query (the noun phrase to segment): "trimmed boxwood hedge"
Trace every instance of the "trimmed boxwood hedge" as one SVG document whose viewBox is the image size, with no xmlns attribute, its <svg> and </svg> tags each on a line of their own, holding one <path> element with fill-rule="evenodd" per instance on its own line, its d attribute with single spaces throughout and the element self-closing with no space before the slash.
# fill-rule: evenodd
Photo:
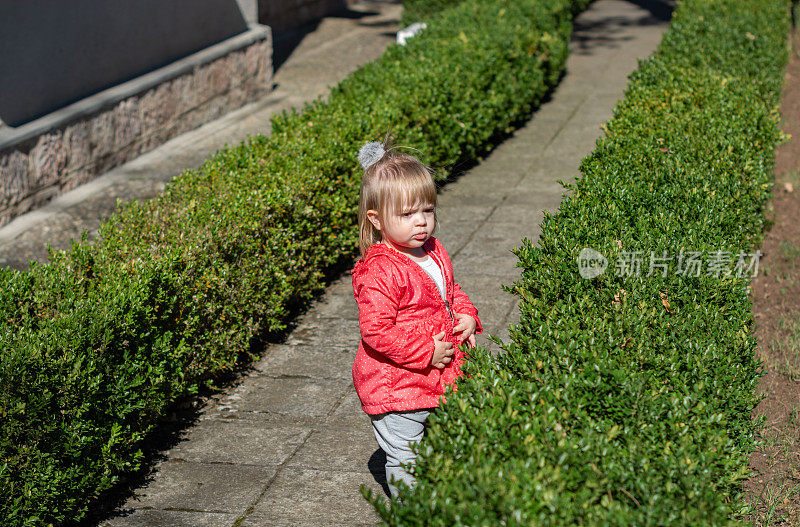
<svg viewBox="0 0 800 527">
<path fill-rule="evenodd" d="M 440 12 L 456 5 L 465 0 L 405 0 L 403 3 L 403 11 L 401 21 L 401 25 L 406 26 L 416 22 L 425 21 Z"/>
<path fill-rule="evenodd" d="M 754 253 L 762 236 L 765 203 L 771 190 L 774 150 L 781 137 L 777 110 L 787 56 L 788 2 L 783 0 L 683 0 L 655 54 L 639 66 L 594 152 L 582 161 L 579 178 L 557 212 L 544 218 L 538 246 L 526 239 L 516 251 L 523 277 L 507 290 L 520 297 L 520 319 L 498 358 L 479 348 L 465 364 L 467 374 L 434 417 L 417 461 L 418 487 L 385 509 L 379 499 L 367 492 L 388 525 L 720 525 L 735 521 L 745 509 L 740 493 L 754 439 L 753 410 L 758 373 L 749 298 L 749 275 L 677 275 L 675 260 L 665 278 L 660 272 L 624 275 L 613 268 L 632 251 L 677 257 L 681 251 L 730 252 L 734 263 L 739 252 Z M 611 269 L 592 280 L 580 278 L 576 259 L 583 248 L 593 248 L 607 257 Z"/>
<path fill-rule="evenodd" d="M 28 273 L 0 269 L 0 515 L 4 525 L 42 525 L 80 520 L 95 497 L 142 464 L 141 443 L 175 401 L 210 383 L 217 375 L 256 355 L 265 336 L 286 327 L 287 319 L 323 288 L 325 279 L 351 261 L 357 250 L 356 210 L 360 172 L 354 155 L 360 145 L 391 130 L 400 143 L 412 145 L 427 153 L 426 162 L 447 168 L 459 161 L 476 158 L 533 109 L 557 81 L 564 66 L 573 12 L 588 3 L 563 0 L 470 0 L 432 16 L 427 29 L 404 46 L 391 46 L 380 59 L 349 76 L 327 98 L 274 118 L 271 137 L 260 136 L 219 152 L 197 169 L 184 172 L 157 199 L 128 205 L 102 226 L 96 244 L 75 244 L 70 251 L 53 253 L 49 264 L 32 265 Z"/>
<path fill-rule="evenodd" d="M 404 0 L 401 24 L 406 26 L 416 22 L 424 22 L 434 17 L 439 13 L 455 6 L 465 0 Z M 573 0 L 571 4 L 573 16 L 585 9 L 591 0 Z"/>
</svg>

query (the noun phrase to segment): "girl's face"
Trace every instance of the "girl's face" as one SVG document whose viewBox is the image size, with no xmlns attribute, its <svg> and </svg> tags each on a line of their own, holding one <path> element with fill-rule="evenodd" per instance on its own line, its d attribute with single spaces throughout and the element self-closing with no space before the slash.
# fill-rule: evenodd
<svg viewBox="0 0 800 527">
<path fill-rule="evenodd" d="M 432 235 L 435 225 L 434 205 L 426 203 L 417 202 L 412 205 L 405 204 L 400 210 L 388 212 L 384 218 L 380 218 L 377 211 L 371 210 L 367 212 L 367 217 L 381 233 L 383 242 L 399 251 L 415 257 L 421 257 L 425 254 L 422 246 Z"/>
</svg>

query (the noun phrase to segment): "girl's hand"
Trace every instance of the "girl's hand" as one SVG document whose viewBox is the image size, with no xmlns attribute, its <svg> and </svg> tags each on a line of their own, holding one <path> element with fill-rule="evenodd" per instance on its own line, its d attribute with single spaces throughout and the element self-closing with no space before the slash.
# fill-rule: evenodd
<svg viewBox="0 0 800 527">
<path fill-rule="evenodd" d="M 476 347 L 476 339 L 475 334 L 471 334 L 467 339 L 469 346 L 467 347 L 472 348 Z"/>
<path fill-rule="evenodd" d="M 452 361 L 452 356 L 454 355 L 455 351 L 451 342 L 441 340 L 445 337 L 445 332 L 443 331 L 433 337 L 435 348 L 431 360 L 431 365 L 439 369 L 443 369 L 448 364 Z"/>
<path fill-rule="evenodd" d="M 461 334 L 461 342 L 465 341 L 469 343 L 469 347 L 475 347 L 476 345 L 475 331 L 477 327 L 477 322 L 472 316 L 460 313 L 455 313 L 455 317 L 457 322 L 453 329 L 453 334 Z"/>
</svg>

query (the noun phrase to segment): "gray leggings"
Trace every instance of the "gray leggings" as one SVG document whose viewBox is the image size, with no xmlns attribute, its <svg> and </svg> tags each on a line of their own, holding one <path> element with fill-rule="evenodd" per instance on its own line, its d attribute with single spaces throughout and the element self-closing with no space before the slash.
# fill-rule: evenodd
<svg viewBox="0 0 800 527">
<path fill-rule="evenodd" d="M 416 479 L 399 465 L 404 464 L 415 464 L 415 456 L 411 449 L 411 445 L 420 441 L 424 434 L 426 421 L 432 409 L 419 410 L 398 412 L 390 412 L 371 416 L 374 434 L 379 445 L 386 455 L 386 477 L 391 496 L 396 497 L 398 493 L 397 487 L 393 484 L 392 480 L 404 481 L 409 487 L 413 487 Z"/>
</svg>

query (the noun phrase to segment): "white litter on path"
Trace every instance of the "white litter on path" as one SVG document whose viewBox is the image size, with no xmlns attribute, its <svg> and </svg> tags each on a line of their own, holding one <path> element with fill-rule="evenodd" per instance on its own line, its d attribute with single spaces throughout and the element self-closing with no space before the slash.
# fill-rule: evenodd
<svg viewBox="0 0 800 527">
<path fill-rule="evenodd" d="M 405 45 L 406 41 L 414 36 L 427 27 L 427 25 L 423 22 L 417 22 L 405 28 L 400 30 L 396 34 L 397 43 L 401 45 Z"/>
</svg>

